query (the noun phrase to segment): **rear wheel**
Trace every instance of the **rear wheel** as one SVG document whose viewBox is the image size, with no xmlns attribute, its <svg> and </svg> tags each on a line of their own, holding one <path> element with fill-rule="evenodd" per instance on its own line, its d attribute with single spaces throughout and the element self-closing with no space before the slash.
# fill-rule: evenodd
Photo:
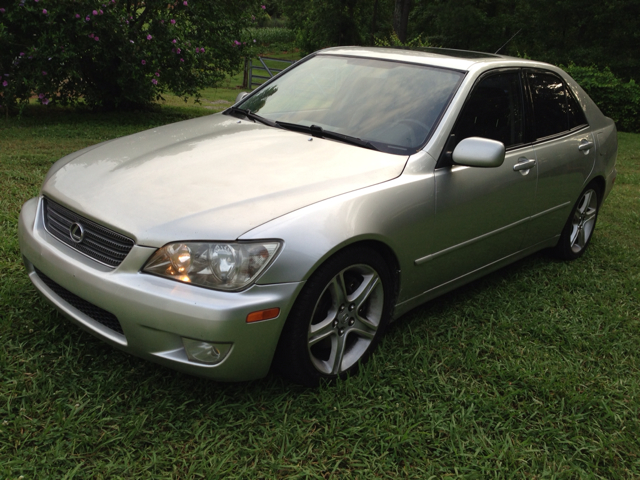
<svg viewBox="0 0 640 480">
<path fill-rule="evenodd" d="M 367 359 L 378 342 L 391 316 L 393 298 L 392 278 L 385 261 L 376 251 L 369 248 L 351 248 L 338 253 L 321 266 L 308 281 L 296 302 L 285 325 L 276 354 L 275 367 L 282 375 L 307 386 L 316 386 L 321 379 L 331 379 L 345 376 L 356 371 L 359 365 Z"/>
<path fill-rule="evenodd" d="M 573 260 L 580 257 L 584 252 L 589 244 L 593 234 L 595 227 L 600 204 L 600 194 L 596 184 L 590 183 L 581 194 L 564 228 L 558 243 L 554 250 L 557 256 L 565 260 Z"/>
</svg>

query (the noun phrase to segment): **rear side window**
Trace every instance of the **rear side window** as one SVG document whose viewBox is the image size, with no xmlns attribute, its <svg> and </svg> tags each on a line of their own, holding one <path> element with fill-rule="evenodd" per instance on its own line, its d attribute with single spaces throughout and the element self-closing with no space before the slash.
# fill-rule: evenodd
<svg viewBox="0 0 640 480">
<path fill-rule="evenodd" d="M 587 121 L 584 113 L 581 107 L 577 101 L 569 91 L 567 96 L 569 119 L 569 128 L 573 129 L 580 126 L 587 125 Z"/>
<path fill-rule="evenodd" d="M 523 143 L 524 130 L 523 125 L 523 106 L 520 83 L 520 76 L 518 70 L 498 73 L 482 78 L 474 88 L 467 101 L 459 117 L 453 132 L 456 143 L 466 138 L 474 136 L 500 141 L 508 148 Z"/>
<path fill-rule="evenodd" d="M 533 108 L 535 138 L 539 140 L 566 132 L 580 125 L 586 124 L 586 119 L 582 110 L 576 100 L 569 94 L 565 85 L 561 78 L 549 72 L 528 71 L 526 74 L 532 98 Z"/>
</svg>

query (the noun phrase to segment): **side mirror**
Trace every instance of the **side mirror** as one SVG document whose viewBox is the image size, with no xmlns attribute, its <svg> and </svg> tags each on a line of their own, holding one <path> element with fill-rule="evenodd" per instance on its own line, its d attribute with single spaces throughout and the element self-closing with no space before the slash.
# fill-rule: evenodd
<svg viewBox="0 0 640 480">
<path fill-rule="evenodd" d="M 248 92 L 240 92 L 237 96 L 235 102 L 235 104 L 239 103 L 242 99 L 248 95 Z"/>
<path fill-rule="evenodd" d="M 470 137 L 463 140 L 457 145 L 452 154 L 452 158 L 455 163 L 459 165 L 488 168 L 501 166 L 505 158 L 505 147 L 503 143 L 493 140 L 477 137 Z"/>
</svg>

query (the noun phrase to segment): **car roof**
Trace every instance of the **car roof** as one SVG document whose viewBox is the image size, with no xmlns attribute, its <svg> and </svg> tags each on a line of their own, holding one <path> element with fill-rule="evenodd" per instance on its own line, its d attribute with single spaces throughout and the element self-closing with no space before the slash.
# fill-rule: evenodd
<svg viewBox="0 0 640 480">
<path fill-rule="evenodd" d="M 465 71 L 471 70 L 473 66 L 484 66 L 492 68 L 507 66 L 552 67 L 545 63 L 508 56 L 479 52 L 441 48 L 423 47 L 362 47 L 348 46 L 346 47 L 336 47 L 319 50 L 318 54 L 365 57 L 407 62 L 455 69 Z"/>
</svg>

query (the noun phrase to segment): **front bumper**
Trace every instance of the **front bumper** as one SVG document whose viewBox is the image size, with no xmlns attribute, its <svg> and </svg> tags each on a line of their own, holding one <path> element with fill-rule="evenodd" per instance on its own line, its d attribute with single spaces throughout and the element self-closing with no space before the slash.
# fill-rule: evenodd
<svg viewBox="0 0 640 480">
<path fill-rule="evenodd" d="M 302 286 L 302 282 L 265 285 L 254 285 L 243 292 L 221 292 L 193 286 L 139 272 L 155 249 L 136 245 L 118 268 L 111 269 L 95 262 L 70 248 L 47 233 L 43 224 L 39 199 L 33 198 L 23 205 L 19 220 L 19 242 L 25 265 L 32 283 L 57 309 L 86 331 L 117 348 L 138 356 L 189 374 L 225 381 L 244 381 L 263 377 L 267 374 L 283 326 L 293 302 Z M 36 269 L 63 288 L 80 298 L 114 315 L 120 323 L 123 334 L 116 332 L 79 310 L 49 287 L 37 273 Z M 220 364 L 210 365 L 190 361 L 183 345 L 183 338 L 219 343 L 232 343 L 231 350 Z M 251 312 L 275 307 L 280 308 L 280 315 L 275 319 L 246 324 L 246 316 Z"/>
</svg>

